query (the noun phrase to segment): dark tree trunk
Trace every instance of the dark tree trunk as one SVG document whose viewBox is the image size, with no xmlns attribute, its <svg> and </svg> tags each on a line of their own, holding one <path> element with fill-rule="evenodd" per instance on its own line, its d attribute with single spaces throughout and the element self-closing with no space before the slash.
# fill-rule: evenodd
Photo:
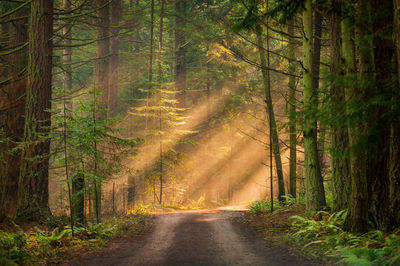
<svg viewBox="0 0 400 266">
<path fill-rule="evenodd" d="M 161 66 L 162 60 L 163 38 L 163 29 L 164 9 L 165 1 L 161 0 L 160 20 L 159 31 L 158 49 L 157 56 L 158 73 L 157 78 L 157 85 L 160 90 L 159 93 L 159 108 L 162 104 L 162 95 L 161 91 L 162 85 L 162 64 Z M 159 149 L 160 163 L 160 174 L 159 179 L 160 183 L 159 202 L 161 204 L 162 204 L 163 196 L 163 143 L 162 134 L 160 134 L 159 138 L 159 143 L 160 151 Z M 163 129 L 162 126 L 162 112 L 161 108 L 160 108 L 159 113 L 159 130 L 161 133 Z"/>
<path fill-rule="evenodd" d="M 164 0 L 160 0 L 161 2 L 160 16 L 159 35 L 158 43 L 157 60 L 157 68 L 158 66 L 157 75 L 157 80 L 158 86 L 161 86 L 162 80 L 162 67 L 161 62 L 162 64 L 163 43 L 163 31 L 164 25 L 163 27 L 164 13 L 165 2 Z"/>
<path fill-rule="evenodd" d="M 99 9 L 97 15 L 98 37 L 97 47 L 97 51 L 96 74 L 95 72 L 97 90 L 101 95 L 101 104 L 102 108 L 108 108 L 109 80 L 109 56 L 110 50 L 109 29 L 110 25 L 109 14 L 109 0 L 97 0 L 97 6 Z"/>
<path fill-rule="evenodd" d="M 75 225 L 83 226 L 85 222 L 84 207 L 84 194 L 85 188 L 84 175 L 81 173 L 76 173 L 72 178 L 72 206 L 71 210 L 73 211 L 73 219 L 75 223 Z"/>
<path fill-rule="evenodd" d="M 348 130 L 345 121 L 341 117 L 346 113 L 345 104 L 345 92 L 343 87 L 335 82 L 339 77 L 343 76 L 341 65 L 340 40 L 341 33 L 340 18 L 340 6 L 337 1 L 333 1 L 330 25 L 331 27 L 331 68 L 330 70 L 332 82 L 330 88 L 330 92 L 332 104 L 332 108 L 333 122 L 331 126 L 332 134 L 332 150 L 331 154 L 332 162 L 332 177 L 333 211 L 338 211 L 347 209 L 351 190 L 351 181 L 349 160 L 345 153 L 349 147 Z"/>
<path fill-rule="evenodd" d="M 18 191 L 18 202 L 17 215 L 21 220 L 40 221 L 46 216 L 50 214 L 48 199 L 48 178 L 50 145 L 49 132 L 51 114 L 48 110 L 51 108 L 52 76 L 52 60 L 53 12 L 53 1 L 41 0 L 33 0 L 31 6 L 29 36 L 28 79 L 27 87 L 25 119 L 24 142 L 22 157 Z"/>
<path fill-rule="evenodd" d="M 72 91 L 72 65 L 71 67 L 72 59 L 72 48 L 71 46 L 72 42 L 71 38 L 72 38 L 72 24 L 68 24 L 63 28 L 64 44 L 66 47 L 63 48 L 63 62 L 64 66 L 63 66 L 65 73 L 64 84 L 63 84 L 65 96 L 69 96 Z M 71 0 L 63 0 L 63 9 L 67 12 L 71 10 Z M 72 108 L 72 104 L 68 104 L 68 108 Z M 71 21 L 68 22 L 71 23 Z"/>
<path fill-rule="evenodd" d="M 373 41 L 373 54 L 375 61 L 376 84 L 373 88 L 377 88 L 374 90 L 369 90 L 369 97 L 370 101 L 379 97 L 383 97 L 379 103 L 372 107 L 368 114 L 369 120 L 368 128 L 370 133 L 368 137 L 368 141 L 370 148 L 368 151 L 368 168 L 367 168 L 369 195 L 371 195 L 369 203 L 370 207 L 371 218 L 375 218 L 374 222 L 379 230 L 387 230 L 400 224 L 395 224 L 390 219 L 390 209 L 391 203 L 389 197 L 390 188 L 399 191 L 398 187 L 389 188 L 391 182 L 389 176 L 390 160 L 390 120 L 386 116 L 392 111 L 387 106 L 386 102 L 391 100 L 390 95 L 392 94 L 393 60 L 395 53 L 395 49 L 392 36 L 393 18 L 393 2 L 390 0 L 373 0 L 371 3 L 371 14 L 374 18 L 372 25 L 372 33 L 378 33 Z M 398 164 L 398 161 L 392 163 Z"/>
<path fill-rule="evenodd" d="M 374 74 L 374 57 L 372 49 L 372 44 L 370 40 L 371 30 L 370 18 L 371 14 L 370 2 L 367 0 L 360 0 L 356 14 L 357 22 L 355 26 L 356 34 L 356 39 L 358 40 L 359 74 L 358 78 L 359 84 L 351 86 L 351 90 L 348 91 L 347 100 L 349 118 L 351 123 L 349 128 L 350 157 L 352 184 L 352 192 L 350 200 L 348 215 L 346 219 L 346 228 L 355 233 L 360 233 L 368 231 L 368 213 L 373 207 L 368 205 L 368 200 L 372 199 L 368 192 L 368 168 L 370 163 L 368 158 L 370 151 L 367 146 L 371 143 L 366 142 L 368 135 L 368 131 L 371 130 L 369 120 L 371 115 L 370 111 L 361 109 L 356 113 L 352 110 L 360 106 L 368 106 L 371 93 L 374 88 L 375 79 Z"/>
<path fill-rule="evenodd" d="M 296 119 L 296 80 L 294 75 L 296 71 L 295 58 L 296 60 L 295 46 L 295 42 L 294 38 L 290 37 L 288 46 L 289 50 L 289 58 L 293 60 L 289 60 L 289 73 L 293 75 L 289 77 L 289 107 L 290 112 L 289 117 L 289 123 L 290 145 L 290 160 L 289 164 L 290 174 L 290 194 L 294 197 L 296 197 L 296 177 L 297 173 L 296 168 L 297 163 L 296 152 L 297 142 Z M 290 36 L 294 36 L 294 20 L 290 20 L 288 28 L 288 32 Z"/>
<path fill-rule="evenodd" d="M 314 9 L 314 27 L 313 60 L 313 85 L 314 95 L 317 108 L 318 106 L 318 97 L 320 70 L 320 60 L 321 48 L 322 26 L 322 16 L 317 3 Z M 325 192 L 324 190 L 323 177 L 321 171 L 321 152 L 323 156 L 323 151 L 319 150 L 318 141 L 318 135 L 317 130 L 314 135 L 317 149 L 317 159 L 316 157 L 317 165 L 317 172 L 319 196 L 319 203 L 320 207 L 326 206 Z M 317 128 L 317 121 L 315 121 L 315 128 Z"/>
<path fill-rule="evenodd" d="M 389 218 L 395 226 L 400 225 L 400 212 L 397 210 L 400 205 L 400 164 L 397 162 L 400 162 L 400 108 L 399 103 L 400 93 L 399 88 L 400 84 L 399 79 L 400 81 L 400 0 L 393 0 L 394 8 L 394 30 L 393 28 L 395 38 L 397 66 L 397 82 L 393 92 L 392 100 L 395 104 L 393 108 L 393 112 L 394 118 L 391 125 L 390 148 L 389 173 L 389 200 L 390 204 L 389 211 Z"/>
<path fill-rule="evenodd" d="M 182 108 L 186 108 L 186 64 L 185 31 L 185 26 L 186 0 L 175 0 L 175 42 L 174 46 L 175 54 L 175 85 L 177 92 L 178 107 Z"/>
<path fill-rule="evenodd" d="M 279 201 L 283 201 L 284 199 L 285 192 L 283 176 L 283 171 L 280 150 L 279 140 L 277 128 L 271 94 L 270 74 L 268 70 L 270 66 L 269 65 L 269 55 L 266 56 L 263 46 L 262 34 L 262 30 L 260 26 L 257 26 L 256 32 L 257 36 L 257 43 L 260 57 L 260 61 L 264 87 L 267 116 L 270 122 L 270 128 L 271 140 L 270 144 L 272 147 L 272 151 L 275 159 L 275 163 L 278 180 L 278 197 Z M 267 47 L 267 52 L 270 49 Z M 267 46 L 269 46 L 269 44 L 267 41 Z"/>
<path fill-rule="evenodd" d="M 154 29 L 154 0 L 151 0 L 151 14 L 150 12 L 151 17 L 150 34 L 149 52 L 149 56 L 148 75 L 148 87 L 147 98 L 148 104 L 149 104 L 151 89 L 152 91 L 152 85 L 153 65 L 153 57 Z"/>
<path fill-rule="evenodd" d="M 0 106 L 7 106 L 6 110 L 0 111 L 0 138 L 8 141 L 0 144 L 0 157 L 2 157 L 0 164 L 0 220 L 6 215 L 15 215 L 17 208 L 18 180 L 21 164 L 21 151 L 12 151 L 24 138 L 24 127 L 25 99 L 24 95 L 26 91 L 26 71 L 22 71 L 27 65 L 27 54 L 28 48 L 26 47 L 10 55 L 6 58 L 7 64 L 4 74 L 4 79 L 10 78 L 10 83 L 1 89 L 0 93 L 6 101 L 0 100 Z M 19 19 L 6 27 L 9 35 L 9 43 L 10 47 L 22 45 L 28 41 L 27 19 Z M 13 16 L 20 17 L 27 16 L 29 12 L 29 8 L 24 8 Z"/>
<path fill-rule="evenodd" d="M 109 99 L 109 108 L 110 114 L 113 118 L 116 114 L 117 110 L 119 85 L 118 81 L 119 73 L 119 25 L 121 18 L 122 8 L 121 4 L 121 0 L 113 0 L 111 6 L 112 10 L 111 23 L 111 51 L 110 70 Z"/>
</svg>

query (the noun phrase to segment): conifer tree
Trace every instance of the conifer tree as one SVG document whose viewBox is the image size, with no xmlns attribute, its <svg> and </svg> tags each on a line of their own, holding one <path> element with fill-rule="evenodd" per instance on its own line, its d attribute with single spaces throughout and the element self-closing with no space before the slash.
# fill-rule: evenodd
<svg viewBox="0 0 400 266">
<path fill-rule="evenodd" d="M 39 0 L 35 0 L 31 2 L 29 23 L 29 39 L 28 76 L 25 115 L 24 145 L 22 155 L 21 169 L 19 178 L 17 216 L 23 220 L 39 221 L 50 214 L 48 199 L 48 178 L 50 143 L 49 135 L 50 123 L 50 118 L 52 83 L 52 52 L 53 47 L 52 43 L 53 31 L 53 1 Z"/>
</svg>

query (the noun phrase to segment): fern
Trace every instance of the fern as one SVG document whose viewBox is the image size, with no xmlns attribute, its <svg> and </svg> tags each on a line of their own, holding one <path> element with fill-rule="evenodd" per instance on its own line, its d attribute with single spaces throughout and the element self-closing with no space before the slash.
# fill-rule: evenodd
<svg viewBox="0 0 400 266">
<path fill-rule="evenodd" d="M 385 259 L 384 254 L 382 250 L 365 247 L 361 247 L 357 248 L 349 249 L 343 248 L 338 250 L 341 252 L 343 259 L 338 262 L 347 265 L 379 265 L 383 264 Z"/>
</svg>

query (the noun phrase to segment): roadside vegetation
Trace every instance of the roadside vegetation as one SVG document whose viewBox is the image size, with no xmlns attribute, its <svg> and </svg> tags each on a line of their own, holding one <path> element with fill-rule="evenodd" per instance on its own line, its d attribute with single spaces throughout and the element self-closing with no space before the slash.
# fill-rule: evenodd
<svg viewBox="0 0 400 266">
<path fill-rule="evenodd" d="M 389 232 L 385 232 L 378 230 L 372 230 L 363 234 L 353 234 L 343 229 L 347 213 L 346 211 L 333 212 L 327 211 L 320 211 L 313 216 L 306 216 L 304 202 L 302 198 L 296 199 L 289 196 L 285 202 L 274 202 L 274 212 L 270 212 L 271 202 L 267 200 L 256 201 L 249 204 L 249 210 L 244 220 L 257 231 L 270 240 L 281 242 L 287 242 L 299 248 L 297 251 L 304 253 L 311 257 L 318 258 L 329 263 L 340 265 L 400 265 L 400 229 L 394 230 Z"/>
<path fill-rule="evenodd" d="M 116 238 L 125 237 L 131 237 L 142 234 L 149 228 L 151 219 L 147 212 L 142 209 L 138 209 L 135 213 L 117 217 L 106 218 L 103 222 L 98 224 L 87 222 L 86 227 L 74 227 L 73 232 L 68 225 L 68 217 L 64 216 L 58 217 L 55 216 L 48 219 L 44 225 L 36 225 L 30 224 L 18 225 L 11 217 L 4 223 L 0 232 L 0 265 L 38 265 L 67 260 L 75 259 L 82 254 L 105 246 L 111 241 Z"/>
</svg>

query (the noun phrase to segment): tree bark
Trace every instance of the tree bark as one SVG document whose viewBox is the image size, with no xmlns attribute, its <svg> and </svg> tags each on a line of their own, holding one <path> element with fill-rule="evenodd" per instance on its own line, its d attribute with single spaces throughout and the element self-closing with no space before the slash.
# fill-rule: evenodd
<svg viewBox="0 0 400 266">
<path fill-rule="evenodd" d="M 159 132 L 160 130 L 159 139 L 160 137 L 159 142 L 160 151 L 159 149 L 160 163 L 160 174 L 159 178 L 160 186 L 159 203 L 162 204 L 163 194 L 163 144 L 162 133 L 161 133 L 163 129 L 162 126 L 162 111 L 161 107 L 162 103 L 162 94 L 161 90 L 162 84 L 162 60 L 163 38 L 163 29 L 164 9 L 165 1 L 161 0 L 160 21 L 159 32 L 158 49 L 157 56 L 158 72 L 157 79 L 158 77 L 157 85 L 160 89 L 159 94 L 159 99 L 158 103 L 159 107 Z"/>
<path fill-rule="evenodd" d="M 185 29 L 186 25 L 185 21 L 186 5 L 186 0 L 175 0 L 175 41 L 174 45 L 175 55 L 175 85 L 177 92 L 178 107 L 182 108 L 186 108 L 186 66 Z"/>
<path fill-rule="evenodd" d="M 50 214 L 48 199 L 48 178 L 50 145 L 49 132 L 51 114 L 48 110 L 51 108 L 52 76 L 52 51 L 53 47 L 52 43 L 53 29 L 53 1 L 41 0 L 35 0 L 31 2 L 31 8 L 29 29 L 28 83 L 27 87 L 25 119 L 24 142 L 19 180 L 17 217 L 26 221 L 39 221 Z"/>
<path fill-rule="evenodd" d="M 399 121 L 400 113 L 399 106 L 397 104 L 394 111 L 395 113 L 395 117 L 391 125 L 390 149 L 389 180 L 389 188 L 390 216 L 390 220 L 396 225 L 400 225 L 400 212 L 398 212 L 398 206 L 400 206 L 400 164 L 397 162 L 400 162 L 400 119 Z M 399 102 L 399 97 L 400 93 L 399 88 L 400 84 L 399 79 L 400 81 L 400 0 L 393 0 L 394 10 L 394 33 L 396 49 L 397 69 L 397 84 L 393 93 L 393 102 Z"/>
<path fill-rule="evenodd" d="M 98 10 L 97 15 L 98 38 L 97 45 L 97 59 L 95 71 L 96 85 L 96 92 L 94 96 L 96 99 L 98 91 L 100 94 L 100 101 L 99 105 L 95 107 L 94 114 L 94 119 L 95 121 L 102 116 L 102 110 L 108 111 L 109 79 L 110 81 L 109 72 L 110 62 L 109 58 L 110 54 L 110 47 L 109 30 L 110 26 L 109 11 L 109 5 L 110 1 L 106 0 L 96 0 Z M 102 195 L 102 181 L 94 181 L 94 197 L 96 218 L 97 224 L 101 219 L 102 201 L 101 203 Z M 95 143 L 95 151 L 97 147 Z M 93 100 L 97 102 L 97 99 Z M 97 163 L 95 158 L 95 164 Z"/>
<path fill-rule="evenodd" d="M 354 33 L 354 24 L 350 18 L 351 14 L 347 14 L 347 16 L 342 22 L 342 39 L 343 41 L 342 50 L 348 87 L 346 89 L 346 108 L 349 119 L 349 126 L 348 130 L 350 149 L 350 173 L 352 178 L 351 191 L 351 195 L 349 203 L 348 213 L 345 224 L 347 229 L 355 233 L 366 232 L 368 228 L 368 204 L 367 169 L 367 164 L 366 149 L 359 148 L 365 133 L 365 125 L 364 123 L 365 113 L 360 112 L 354 113 L 355 106 L 360 106 L 360 104 L 366 105 L 365 90 L 359 86 L 355 85 L 356 75 Z M 368 60 L 368 48 L 364 45 L 360 47 L 360 79 L 366 78 L 367 67 L 369 67 Z M 360 27 L 358 27 L 357 35 L 363 37 Z M 371 13 L 366 13 L 365 16 L 367 16 Z"/>
<path fill-rule="evenodd" d="M 346 112 L 345 103 L 345 92 L 343 86 L 337 84 L 336 80 L 343 76 L 341 64 L 340 41 L 341 32 L 340 17 L 340 5 L 337 0 L 332 2 L 332 10 L 330 22 L 331 24 L 331 62 L 330 69 L 331 77 L 330 92 L 332 104 L 332 110 L 333 122 L 331 126 L 332 131 L 331 136 L 332 150 L 331 154 L 332 162 L 332 179 L 333 211 L 336 212 L 346 209 L 348 206 L 351 189 L 351 181 L 349 161 L 348 156 L 346 156 L 346 152 L 349 148 L 348 130 L 345 121 L 341 119 Z"/>
<path fill-rule="evenodd" d="M 297 163 L 296 153 L 297 143 L 296 118 L 296 79 L 294 75 L 296 71 L 295 58 L 296 60 L 295 45 L 295 41 L 293 37 L 289 37 L 288 49 L 289 49 L 288 57 L 293 60 L 289 60 L 289 73 L 293 74 L 293 76 L 290 76 L 288 85 L 289 89 L 289 120 L 290 150 L 289 168 L 290 170 L 290 194 L 294 197 L 296 197 L 296 179 L 297 173 L 296 169 Z M 294 20 L 290 20 L 288 28 L 288 32 L 290 36 L 294 36 Z"/>
<path fill-rule="evenodd" d="M 318 109 L 318 103 L 320 71 L 320 62 L 321 48 L 322 26 L 322 14 L 317 3 L 314 8 L 314 26 L 313 49 L 313 84 L 314 96 L 317 109 Z M 323 177 L 321 171 L 321 164 L 323 156 L 324 151 L 320 149 L 318 141 L 318 132 L 314 135 L 317 149 L 317 169 L 319 196 L 319 206 L 326 206 L 325 192 L 324 189 Z M 315 121 L 315 128 L 317 128 L 317 121 Z"/>
<path fill-rule="evenodd" d="M 17 147 L 17 143 L 23 142 L 24 136 L 24 122 L 25 106 L 26 80 L 26 71 L 23 71 L 27 64 L 27 54 L 28 48 L 26 47 L 21 50 L 16 52 L 7 57 L 7 63 L 3 78 L 11 78 L 10 83 L 4 87 L 0 89 L 2 97 L 6 101 L 0 100 L 0 106 L 8 106 L 6 110 L 0 112 L 0 138 L 7 141 L 0 144 L 0 157 L 2 157 L 0 164 L 0 221 L 7 215 L 15 215 L 17 208 L 18 180 L 21 164 L 21 151 L 11 151 Z M 12 25 L 8 25 L 5 30 L 7 30 L 6 34 L 10 36 L 8 41 L 11 47 L 22 45 L 28 41 L 27 19 L 17 19 Z M 29 9 L 25 8 L 13 15 L 16 17 L 23 17 L 29 15 Z"/>
<path fill-rule="evenodd" d="M 119 73 L 119 25 L 121 18 L 122 8 L 121 4 L 121 0 L 113 0 L 111 6 L 112 11 L 111 18 L 111 53 L 109 73 L 110 73 L 109 96 L 108 94 L 110 116 L 115 117 L 117 113 L 118 97 L 119 85 L 118 81 Z"/>
<path fill-rule="evenodd" d="M 106 109 L 108 106 L 109 82 L 109 63 L 110 47 L 109 30 L 110 26 L 109 11 L 109 0 L 96 0 L 97 6 L 99 9 L 97 13 L 98 40 L 97 43 L 97 59 L 95 72 L 97 89 L 100 94 L 101 104 L 101 108 Z"/>
<path fill-rule="evenodd" d="M 85 222 L 84 208 L 85 204 L 84 196 L 85 184 L 84 175 L 81 173 L 75 173 L 73 177 L 72 178 L 72 205 L 73 205 L 71 209 L 73 213 L 73 218 L 75 225 L 83 226 Z"/>
<path fill-rule="evenodd" d="M 153 65 L 153 57 L 154 29 L 154 0 L 151 0 L 151 16 L 150 35 L 149 52 L 149 56 L 148 75 L 148 82 L 147 101 L 151 100 L 150 99 L 150 93 L 152 89 L 152 85 Z"/>
<path fill-rule="evenodd" d="M 316 114 L 317 104 L 315 92 L 313 89 L 313 34 L 312 11 L 312 0 L 306 0 L 303 12 L 303 101 L 304 118 L 303 133 L 305 156 L 306 186 L 305 192 L 306 208 L 306 213 L 310 215 L 314 214 L 323 207 L 320 203 L 321 194 L 320 196 L 318 173 L 318 157 L 316 135 L 317 135 L 316 120 Z"/>
<path fill-rule="evenodd" d="M 368 151 L 368 163 L 367 174 L 370 199 L 370 213 L 374 213 L 375 219 L 372 220 L 378 229 L 383 230 L 389 230 L 394 228 L 400 226 L 390 219 L 391 213 L 390 206 L 392 206 L 389 195 L 391 190 L 396 193 L 400 191 L 398 186 L 390 187 L 389 184 L 395 185 L 395 183 L 391 182 L 390 173 L 391 164 L 398 164 L 398 161 L 390 161 L 390 157 L 391 149 L 396 146 L 391 146 L 391 116 L 393 112 L 394 122 L 398 117 L 386 103 L 392 101 L 392 95 L 398 96 L 397 90 L 393 95 L 393 78 L 395 51 L 393 39 L 393 0 L 374 0 L 370 2 L 371 8 L 371 17 L 375 18 L 372 23 L 372 28 L 371 33 L 374 38 L 370 47 L 373 47 L 373 53 L 376 78 L 375 86 L 371 86 L 368 92 L 369 101 L 372 107 L 368 114 L 369 119 L 368 122 L 369 135 L 368 142 L 370 147 Z M 374 100 L 378 97 L 382 99 L 374 105 Z M 398 207 L 393 212 L 398 212 Z"/>
<path fill-rule="evenodd" d="M 276 123 L 274 111 L 272 101 L 270 83 L 270 77 L 268 69 L 269 62 L 266 61 L 266 57 L 263 45 L 261 26 L 257 25 L 256 33 L 257 35 L 257 44 L 259 52 L 264 87 L 265 95 L 265 100 L 267 107 L 266 109 L 268 118 L 272 127 L 270 131 L 272 143 L 271 143 L 274 157 L 278 180 L 278 197 L 279 201 L 283 201 L 285 193 L 283 177 L 283 171 L 280 150 L 279 140 Z"/>
<path fill-rule="evenodd" d="M 63 85 L 65 96 L 69 96 L 72 91 L 72 65 L 71 67 L 72 59 L 72 47 L 70 47 L 72 43 L 72 25 L 68 24 L 63 28 L 64 44 L 66 47 L 63 48 L 63 66 L 65 73 L 65 75 Z M 71 10 L 71 0 L 63 0 L 63 9 L 67 12 Z M 68 107 L 70 108 L 72 107 L 71 103 Z M 71 23 L 70 21 L 67 23 Z"/>
</svg>

